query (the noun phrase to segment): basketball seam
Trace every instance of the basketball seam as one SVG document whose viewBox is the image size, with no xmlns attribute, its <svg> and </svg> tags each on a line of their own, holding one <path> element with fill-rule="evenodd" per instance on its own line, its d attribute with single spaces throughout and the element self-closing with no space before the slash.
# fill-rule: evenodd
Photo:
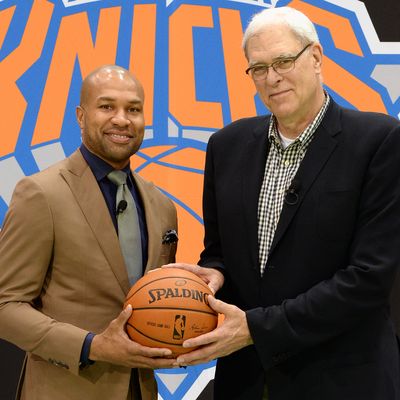
<svg viewBox="0 0 400 400">
<path fill-rule="evenodd" d="M 155 282 L 167 279 L 183 279 L 194 282 L 199 285 L 209 290 L 210 292 L 210 288 L 205 284 L 191 278 L 188 278 L 184 276 L 174 276 L 172 277 L 164 277 L 155 279 L 147 283 L 140 287 L 134 292 L 132 294 L 129 298 L 129 299 L 134 296 L 137 292 L 149 285 L 154 283 Z"/>
<path fill-rule="evenodd" d="M 141 331 L 137 329 L 137 328 L 133 326 L 129 323 L 128 324 L 129 326 L 137 332 L 143 336 L 147 338 L 156 342 L 162 343 L 168 345 L 180 347 L 182 347 L 182 345 L 178 343 L 169 342 L 165 341 L 155 338 L 152 337 L 145 334 Z"/>
<path fill-rule="evenodd" d="M 210 315 L 217 316 L 217 314 L 213 312 L 199 310 L 197 309 L 188 308 L 174 307 L 140 307 L 138 308 L 134 308 L 133 311 L 144 310 L 174 310 L 190 312 L 196 312 Z"/>
</svg>

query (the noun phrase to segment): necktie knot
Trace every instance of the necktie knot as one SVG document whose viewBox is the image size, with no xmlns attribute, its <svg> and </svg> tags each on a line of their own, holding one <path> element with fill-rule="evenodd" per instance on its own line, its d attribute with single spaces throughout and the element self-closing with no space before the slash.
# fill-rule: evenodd
<svg viewBox="0 0 400 400">
<path fill-rule="evenodd" d="M 108 179 L 116 185 L 119 186 L 126 184 L 127 179 L 127 175 L 124 171 L 118 170 L 114 170 L 108 174 L 107 175 Z"/>
</svg>

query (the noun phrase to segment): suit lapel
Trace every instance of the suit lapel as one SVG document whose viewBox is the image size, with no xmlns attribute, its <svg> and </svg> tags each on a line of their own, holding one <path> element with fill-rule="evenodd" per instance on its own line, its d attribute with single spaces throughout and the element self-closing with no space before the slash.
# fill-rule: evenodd
<svg viewBox="0 0 400 400">
<path fill-rule="evenodd" d="M 250 248 L 250 254 L 252 265 L 258 265 L 258 202 L 259 194 L 263 179 L 266 159 L 269 147 L 269 142 L 267 137 L 269 117 L 267 117 L 255 128 L 250 140 L 246 144 L 244 155 L 242 182 L 243 192 L 242 191 L 243 209 L 245 214 L 246 226 L 245 232 Z"/>
<path fill-rule="evenodd" d="M 68 168 L 60 171 L 71 190 L 98 242 L 112 270 L 124 293 L 128 292 L 130 287 L 123 257 L 121 252 L 117 235 L 111 218 L 103 196 L 96 180 L 89 167 L 78 150 L 69 157 Z"/>
<path fill-rule="evenodd" d="M 297 203 L 293 205 L 289 205 L 284 203 L 278 224 L 270 250 L 270 255 L 282 237 L 300 206 L 306 194 L 321 171 L 337 145 L 337 141 L 334 137 L 340 130 L 339 108 L 331 99 L 331 103 L 322 122 L 315 132 L 314 137 L 310 144 L 305 156 L 294 178 L 299 182 L 299 186 L 298 193 L 299 197 Z"/>
</svg>

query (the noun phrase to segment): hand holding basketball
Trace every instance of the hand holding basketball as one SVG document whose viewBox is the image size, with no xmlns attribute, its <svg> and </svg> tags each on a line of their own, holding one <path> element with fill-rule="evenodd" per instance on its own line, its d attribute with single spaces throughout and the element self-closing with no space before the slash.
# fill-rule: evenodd
<svg viewBox="0 0 400 400">
<path fill-rule="evenodd" d="M 146 368 L 155 369 L 172 367 L 171 350 L 164 348 L 151 348 L 143 346 L 130 340 L 125 331 L 125 327 L 126 321 L 130 318 L 132 311 L 131 307 L 129 306 L 122 311 L 116 319 L 114 319 L 102 333 L 95 335 L 90 348 L 89 358 L 93 361 L 103 361 L 118 365 L 126 366 L 132 368 Z"/>
<path fill-rule="evenodd" d="M 195 365 L 205 363 L 217 358 L 223 357 L 252 344 L 253 342 L 249 331 L 245 312 L 236 306 L 229 304 L 210 296 L 209 301 L 210 306 L 217 312 L 224 315 L 224 319 L 215 330 L 195 338 L 185 341 L 183 345 L 186 350 L 191 350 L 190 353 L 179 355 L 177 359 L 176 366 L 184 366 Z"/>
<path fill-rule="evenodd" d="M 174 356 L 191 350 L 183 348 L 182 344 L 184 340 L 201 335 L 215 329 L 218 320 L 217 313 L 208 306 L 208 296 L 212 294 L 208 286 L 199 277 L 188 271 L 176 268 L 166 268 L 154 270 L 137 281 L 128 294 L 125 305 L 132 304 L 133 311 L 127 323 L 126 329 L 131 339 L 140 344 L 151 347 L 162 347 L 171 349 Z"/>
<path fill-rule="evenodd" d="M 170 263 L 161 267 L 164 268 L 177 268 L 185 270 L 193 273 L 202 279 L 209 287 L 213 295 L 215 295 L 219 289 L 223 286 L 224 280 L 224 275 L 218 269 L 212 268 L 202 267 L 198 265 L 183 263 Z"/>
</svg>

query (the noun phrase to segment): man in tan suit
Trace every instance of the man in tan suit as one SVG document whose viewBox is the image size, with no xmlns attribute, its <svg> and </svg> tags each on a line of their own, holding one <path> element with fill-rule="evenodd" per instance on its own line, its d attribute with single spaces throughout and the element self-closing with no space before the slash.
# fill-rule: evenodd
<svg viewBox="0 0 400 400">
<path fill-rule="evenodd" d="M 144 96 L 141 84 L 125 69 L 115 66 L 103 66 L 91 73 L 83 82 L 80 105 L 77 109 L 77 118 L 82 134 L 82 146 L 69 157 L 44 171 L 23 179 L 17 185 L 0 236 L 0 337 L 15 344 L 27 352 L 17 398 L 33 400 L 91 400 L 157 399 L 157 389 L 153 369 L 170 367 L 174 361 L 169 359 L 170 350 L 144 347 L 130 340 L 123 329 L 131 313 L 131 307 L 121 310 L 130 285 L 117 233 L 116 196 L 117 187 L 106 177 L 113 170 L 125 170 L 128 174 L 128 187 L 134 198 L 139 217 L 144 272 L 172 261 L 175 256 L 176 244 L 163 240 L 166 232 L 177 229 L 176 211 L 171 201 L 151 183 L 145 181 L 129 169 L 129 159 L 139 148 L 143 140 L 144 128 L 143 106 Z"/>
</svg>

